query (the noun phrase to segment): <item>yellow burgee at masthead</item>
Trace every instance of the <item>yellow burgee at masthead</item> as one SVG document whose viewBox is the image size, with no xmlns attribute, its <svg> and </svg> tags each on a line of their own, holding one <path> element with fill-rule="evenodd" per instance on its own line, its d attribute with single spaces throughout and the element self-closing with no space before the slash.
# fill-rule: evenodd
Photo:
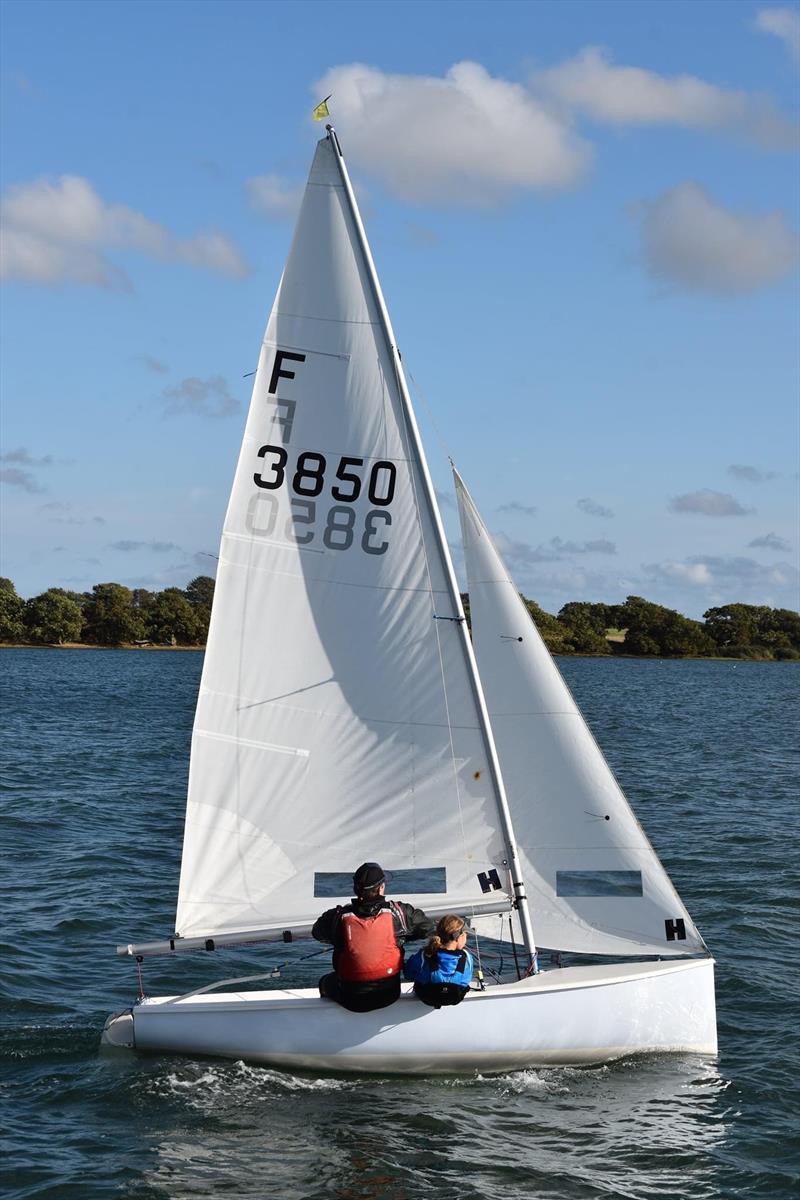
<svg viewBox="0 0 800 1200">
<path fill-rule="evenodd" d="M 325 99 L 316 106 L 312 113 L 313 120 L 317 121 L 321 120 L 330 115 L 327 102 L 331 97 L 329 94 Z"/>
</svg>

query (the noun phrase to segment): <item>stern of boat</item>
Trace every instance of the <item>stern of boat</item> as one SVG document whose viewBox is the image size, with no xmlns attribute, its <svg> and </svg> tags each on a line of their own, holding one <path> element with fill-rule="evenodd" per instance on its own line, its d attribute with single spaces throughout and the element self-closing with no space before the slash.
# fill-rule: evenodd
<svg viewBox="0 0 800 1200">
<path fill-rule="evenodd" d="M 133 1013 L 131 1008 L 110 1015 L 106 1021 L 102 1032 L 101 1041 L 101 1046 L 117 1049 L 134 1050 L 136 1046 Z"/>
</svg>

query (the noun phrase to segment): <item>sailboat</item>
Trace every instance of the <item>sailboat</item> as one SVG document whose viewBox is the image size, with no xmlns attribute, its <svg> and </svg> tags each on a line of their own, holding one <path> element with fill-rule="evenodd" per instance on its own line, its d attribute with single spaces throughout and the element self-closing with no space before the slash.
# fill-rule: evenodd
<svg viewBox="0 0 800 1200">
<path fill-rule="evenodd" d="M 630 808 L 539 635 L 459 474 L 455 473 L 473 626 L 470 635 L 397 345 L 336 131 L 329 125 L 317 146 L 287 262 L 265 334 L 221 542 L 216 590 L 195 718 L 175 934 L 159 942 L 124 944 L 117 953 L 133 958 L 300 939 L 323 909 L 349 902 L 354 865 L 376 859 L 388 870 L 391 891 L 435 917 L 452 911 L 468 917 L 476 936 L 513 943 L 519 978 L 473 989 L 459 1006 L 436 1011 L 420 1003 L 409 989 L 390 1008 L 355 1015 L 309 989 L 243 987 L 265 976 L 221 981 L 181 995 L 146 997 L 106 1021 L 104 1043 L 138 1050 L 229 1057 L 300 1069 L 424 1074 L 499 1071 L 545 1064 L 591 1064 L 643 1052 L 717 1053 L 713 959 Z M 593 957 L 593 962 L 539 970 L 537 942 L 553 951 Z"/>
</svg>

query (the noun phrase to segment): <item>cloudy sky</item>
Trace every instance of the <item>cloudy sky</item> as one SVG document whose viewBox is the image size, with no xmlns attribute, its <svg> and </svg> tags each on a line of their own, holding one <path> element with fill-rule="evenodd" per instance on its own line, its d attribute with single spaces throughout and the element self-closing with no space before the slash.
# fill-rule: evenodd
<svg viewBox="0 0 800 1200">
<path fill-rule="evenodd" d="M 81 590 L 107 580 L 160 589 L 211 572 L 260 341 L 291 235 L 292 221 L 319 130 L 310 109 L 325 94 L 351 169 L 412 389 L 457 560 L 457 523 L 446 455 L 452 454 L 522 590 L 552 612 L 571 599 L 617 601 L 634 592 L 698 617 L 710 605 L 739 601 L 798 607 L 798 82 L 800 78 L 800 9 L 795 5 L 602 0 L 518 3 L 238 3 L 86 3 L 4 0 L 2 107 L 2 572 L 28 597 L 54 584 Z"/>
</svg>

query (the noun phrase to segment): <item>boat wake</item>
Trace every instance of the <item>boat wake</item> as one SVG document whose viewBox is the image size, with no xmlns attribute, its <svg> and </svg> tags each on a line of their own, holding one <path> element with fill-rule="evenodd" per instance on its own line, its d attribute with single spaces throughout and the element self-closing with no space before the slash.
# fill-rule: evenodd
<svg viewBox="0 0 800 1200">
<path fill-rule="evenodd" d="M 180 1068 L 152 1078 L 148 1081 L 147 1090 L 160 1100 L 176 1099 L 194 1109 L 219 1112 L 228 1108 L 238 1108 L 247 1103 L 273 1099 L 291 1093 L 332 1092 L 346 1090 L 358 1086 L 357 1080 L 349 1079 L 303 1077 L 268 1068 L 247 1064 L 243 1060 L 230 1063 L 181 1063 Z"/>
</svg>

